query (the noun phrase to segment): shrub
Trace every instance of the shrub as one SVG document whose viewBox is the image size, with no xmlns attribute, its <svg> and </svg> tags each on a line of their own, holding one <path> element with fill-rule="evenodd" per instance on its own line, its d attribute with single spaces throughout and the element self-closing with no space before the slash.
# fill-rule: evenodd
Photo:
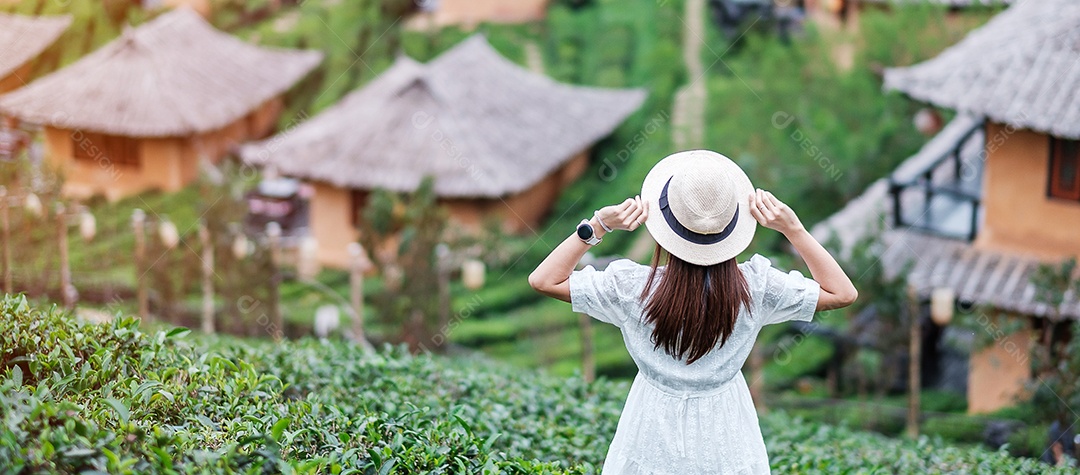
<svg viewBox="0 0 1080 475">
<path fill-rule="evenodd" d="M 969 443 L 982 443 L 987 421 L 962 414 L 927 418 L 922 427 L 922 433 L 931 436 L 937 436 L 950 441 Z"/>
<path fill-rule="evenodd" d="M 596 473 L 615 429 L 627 386 L 602 380 L 593 384 L 525 372 L 479 359 L 414 356 L 392 347 L 373 354 L 352 345 L 306 340 L 282 343 L 209 337 L 187 338 L 184 328 L 143 333 L 135 319 L 118 319 L 109 324 L 83 325 L 57 310 L 32 308 L 22 297 L 6 297 L 0 303 L 0 472 L 5 473 L 381 473 Z M 1036 461 L 1012 459 L 1006 453 L 943 446 L 938 438 L 904 441 L 806 422 L 776 411 L 760 419 L 776 473 L 1044 473 L 1052 470 Z"/>
</svg>

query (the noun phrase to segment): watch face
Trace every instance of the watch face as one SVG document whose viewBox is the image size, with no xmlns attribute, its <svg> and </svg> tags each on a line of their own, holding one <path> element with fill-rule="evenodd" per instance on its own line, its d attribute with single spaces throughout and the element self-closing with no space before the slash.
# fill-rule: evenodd
<svg viewBox="0 0 1080 475">
<path fill-rule="evenodd" d="M 578 226 L 577 230 L 577 234 L 580 239 L 585 240 L 591 239 L 593 237 L 594 233 L 593 229 L 587 224 L 583 223 Z"/>
</svg>

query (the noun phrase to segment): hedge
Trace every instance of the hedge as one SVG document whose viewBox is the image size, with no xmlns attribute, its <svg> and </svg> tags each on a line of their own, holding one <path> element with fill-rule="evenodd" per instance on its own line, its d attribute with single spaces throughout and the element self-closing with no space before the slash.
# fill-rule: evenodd
<svg viewBox="0 0 1080 475">
<path fill-rule="evenodd" d="M 189 335 L 185 328 L 145 331 L 134 318 L 118 318 L 109 324 L 83 324 L 57 309 L 32 308 L 23 297 L 4 297 L 0 309 L 0 473 L 355 473 L 364 474 L 463 473 L 598 473 L 628 389 L 626 382 L 599 381 L 588 385 L 579 378 L 557 378 L 474 357 L 413 356 L 389 347 L 372 354 L 348 343 L 308 340 L 280 342 Z M 776 411 L 760 419 L 776 473 L 1046 473 L 1049 468 L 1032 459 L 1014 459 L 1001 452 L 943 446 L 938 438 L 906 441 L 805 422 Z"/>
</svg>

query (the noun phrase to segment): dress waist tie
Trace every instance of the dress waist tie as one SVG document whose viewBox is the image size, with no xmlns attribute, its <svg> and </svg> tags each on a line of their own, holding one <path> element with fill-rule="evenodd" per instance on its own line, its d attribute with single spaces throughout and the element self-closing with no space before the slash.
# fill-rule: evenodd
<svg viewBox="0 0 1080 475">
<path fill-rule="evenodd" d="M 690 393 L 684 391 L 677 406 L 677 446 L 680 457 L 685 457 L 685 421 L 688 417 L 688 401 L 690 397 Z"/>
<path fill-rule="evenodd" d="M 732 378 L 713 389 L 692 391 L 675 391 L 653 382 L 639 373 L 639 376 L 648 384 L 657 390 L 670 396 L 678 397 L 679 399 L 676 408 L 676 427 L 677 431 L 676 440 L 677 449 L 680 457 L 685 457 L 686 450 L 685 445 L 686 420 L 689 416 L 688 411 L 688 401 L 692 398 L 700 398 L 713 396 L 725 392 L 734 385 L 730 384 L 738 378 L 743 378 L 741 371 L 735 374 Z"/>
</svg>

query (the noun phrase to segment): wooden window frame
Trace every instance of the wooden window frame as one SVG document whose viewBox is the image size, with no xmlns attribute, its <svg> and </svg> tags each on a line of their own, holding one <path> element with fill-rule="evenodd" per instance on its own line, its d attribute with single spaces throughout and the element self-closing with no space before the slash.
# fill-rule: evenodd
<svg viewBox="0 0 1080 475">
<path fill-rule="evenodd" d="M 1069 201 L 1080 202 L 1080 140 L 1063 139 L 1051 136 L 1049 140 L 1049 165 L 1047 181 L 1047 196 L 1050 198 Z M 1073 167 L 1072 189 L 1061 189 L 1061 169 L 1065 160 L 1071 160 Z M 1064 148 L 1071 145 L 1073 154 L 1067 157 L 1064 153 Z"/>
<path fill-rule="evenodd" d="M 72 147 L 72 156 L 77 161 L 90 162 L 105 167 L 115 166 L 131 169 L 141 169 L 142 159 L 139 140 L 129 137 L 82 131 L 76 131 L 71 135 Z"/>
<path fill-rule="evenodd" d="M 349 189 L 351 222 L 353 228 L 358 228 L 361 224 L 360 214 L 366 206 L 368 202 L 369 196 L 368 190 Z"/>
</svg>

